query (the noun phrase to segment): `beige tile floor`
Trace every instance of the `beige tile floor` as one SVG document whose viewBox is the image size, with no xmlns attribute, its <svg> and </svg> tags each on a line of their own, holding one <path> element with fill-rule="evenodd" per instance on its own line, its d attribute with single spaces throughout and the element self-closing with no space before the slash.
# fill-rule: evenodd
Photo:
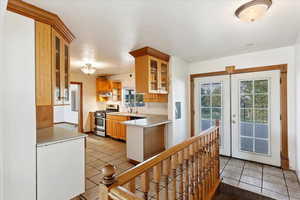
<svg viewBox="0 0 300 200">
<path fill-rule="evenodd" d="M 284 171 L 278 168 L 246 161 L 225 157 L 221 157 L 221 166 L 220 171 L 223 178 L 223 182 L 238 187 L 254 192 L 262 194 L 273 198 L 282 200 L 287 199 L 293 200 L 300 199 L 300 187 L 294 172 L 288 171 Z M 113 164 L 117 169 L 117 175 L 135 166 L 128 162 L 127 163 L 126 154 L 126 143 L 107 138 L 97 137 L 99 136 L 90 135 L 87 139 L 86 158 L 86 192 L 80 196 L 80 199 L 89 200 L 95 200 L 99 199 L 98 194 L 99 191 L 97 186 L 102 179 L 101 169 L 108 163 Z M 137 195 L 142 197 L 143 195 L 140 188 L 140 177 L 136 178 L 137 191 Z M 149 197 L 153 199 L 155 198 L 154 185 L 151 181 Z M 162 184 L 160 189 L 163 191 L 165 186 Z M 170 182 L 169 186 L 173 185 L 170 177 Z M 172 189 L 170 186 L 170 195 L 172 195 Z"/>
<path fill-rule="evenodd" d="M 223 182 L 243 189 L 262 194 L 271 198 L 283 200 L 287 199 L 293 200 L 300 199 L 300 186 L 295 173 L 291 171 L 282 170 L 282 169 L 270 166 L 252 162 L 244 161 L 232 158 L 225 157 L 221 157 L 220 161 L 221 163 L 221 175 L 223 178 Z"/>
</svg>

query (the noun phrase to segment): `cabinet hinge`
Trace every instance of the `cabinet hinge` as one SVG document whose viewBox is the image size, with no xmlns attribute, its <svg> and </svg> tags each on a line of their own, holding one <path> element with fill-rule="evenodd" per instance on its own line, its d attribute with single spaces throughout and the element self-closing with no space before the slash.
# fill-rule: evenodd
<svg viewBox="0 0 300 200">
<path fill-rule="evenodd" d="M 280 120 L 282 120 L 282 116 L 280 114 Z"/>
<path fill-rule="evenodd" d="M 282 78 L 280 78 L 280 84 L 282 84 Z"/>
</svg>

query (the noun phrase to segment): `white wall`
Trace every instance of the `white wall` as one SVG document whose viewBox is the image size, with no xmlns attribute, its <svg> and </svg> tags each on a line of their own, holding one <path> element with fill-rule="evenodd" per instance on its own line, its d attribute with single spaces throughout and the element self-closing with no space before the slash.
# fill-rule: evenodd
<svg viewBox="0 0 300 200">
<path fill-rule="evenodd" d="M 145 103 L 145 106 L 136 108 L 134 109 L 137 109 L 139 113 L 154 114 L 158 114 L 167 115 L 168 113 L 168 104 L 166 103 Z M 110 80 L 114 80 L 121 81 L 122 83 L 122 88 L 130 88 L 135 89 L 135 73 L 133 72 L 131 73 L 122 74 L 111 76 L 109 78 Z M 121 103 L 123 102 L 115 102 L 109 101 L 106 103 L 110 103 L 114 104 L 116 103 L 120 105 L 120 111 L 122 112 L 126 112 L 129 110 Z"/>
<path fill-rule="evenodd" d="M 296 136 L 296 159 L 297 163 L 296 166 L 297 166 L 296 170 L 300 181 L 300 136 L 299 132 L 300 128 L 300 90 L 300 34 L 299 34 L 296 45 L 295 46 L 295 52 L 296 70 L 296 110 L 296 114 L 297 112 L 296 119 L 296 128 L 297 132 Z"/>
<path fill-rule="evenodd" d="M 4 45 L 4 77 L 1 78 L 5 84 L 2 98 L 3 100 L 4 128 L 4 168 L 4 200 L 26 199 L 31 200 L 36 199 L 36 129 L 35 102 L 35 28 L 33 20 L 10 12 L 6 12 L 4 23 L 4 34 L 5 38 Z"/>
<path fill-rule="evenodd" d="M 84 74 L 80 72 L 78 73 L 72 72 L 70 78 L 71 81 L 78 82 L 82 82 L 83 84 L 83 127 L 85 132 L 87 131 L 91 131 L 90 128 L 89 112 L 93 112 L 100 109 L 99 108 L 99 107 L 96 100 L 96 77 L 94 76 Z"/>
<path fill-rule="evenodd" d="M 290 165 L 291 169 L 295 169 L 296 165 L 296 141 L 295 118 L 296 101 L 295 94 L 295 58 L 295 48 L 292 46 L 286 47 L 251 53 L 227 57 L 211 60 L 199 62 L 195 62 L 190 64 L 189 69 L 191 74 L 196 73 L 201 73 L 217 71 L 221 71 L 225 70 L 225 67 L 234 65 L 237 68 L 244 68 L 264 66 L 270 65 L 283 64 L 288 64 L 288 133 L 289 153 Z"/>
<path fill-rule="evenodd" d="M 4 40 L 3 31 L 4 27 L 3 23 L 4 19 L 4 13 L 6 9 L 7 0 L 1 0 L 0 3 L 0 97 L 4 96 L 3 95 L 2 92 L 4 84 L 4 82 L 2 81 L 4 78 L 3 68 L 4 64 L 3 59 L 3 44 Z M 1 97 L 0 100 L 0 200 L 4 200 L 4 191 L 3 193 L 4 177 L 3 164 L 4 156 L 3 152 L 4 150 L 3 145 L 4 145 L 3 141 L 4 137 L 3 122 L 3 101 L 2 103 L 3 99 Z"/>
<path fill-rule="evenodd" d="M 181 142 L 188 138 L 189 136 L 188 121 L 189 123 L 188 108 L 188 69 L 188 63 L 178 57 L 172 56 L 170 60 L 169 69 L 170 77 L 169 100 L 168 104 L 168 108 L 169 114 L 168 112 L 169 119 L 173 121 L 169 126 L 168 134 L 169 134 L 168 142 L 168 146 L 172 146 Z M 175 102 L 181 102 L 181 119 L 175 119 Z"/>
</svg>

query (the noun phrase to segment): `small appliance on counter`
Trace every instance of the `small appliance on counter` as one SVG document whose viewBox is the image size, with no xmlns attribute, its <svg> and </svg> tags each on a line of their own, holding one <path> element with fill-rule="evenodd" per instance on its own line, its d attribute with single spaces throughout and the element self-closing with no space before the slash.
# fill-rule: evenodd
<svg viewBox="0 0 300 200">
<path fill-rule="evenodd" d="M 95 119 L 95 129 L 94 131 L 95 135 L 100 136 L 106 137 L 106 113 L 113 112 L 119 112 L 119 105 L 115 104 L 107 104 L 106 106 L 106 110 L 102 110 L 96 111 L 94 115 Z"/>
</svg>

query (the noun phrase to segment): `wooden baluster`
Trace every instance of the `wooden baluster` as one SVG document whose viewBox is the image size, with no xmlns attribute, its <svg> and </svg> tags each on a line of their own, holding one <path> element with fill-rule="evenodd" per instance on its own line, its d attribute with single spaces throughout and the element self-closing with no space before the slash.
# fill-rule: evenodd
<svg viewBox="0 0 300 200">
<path fill-rule="evenodd" d="M 209 193 L 211 186 L 210 177 L 211 177 L 210 173 L 211 174 L 210 164 L 209 161 L 210 163 L 209 154 L 210 154 L 209 149 L 209 135 L 206 135 L 206 162 L 207 176 L 208 188 L 207 193 Z"/>
<path fill-rule="evenodd" d="M 129 182 L 129 191 L 133 193 L 137 192 L 136 191 L 136 185 L 135 178 Z"/>
<path fill-rule="evenodd" d="M 198 171 L 199 165 L 198 167 L 199 163 L 198 157 L 199 153 L 199 149 L 198 142 L 196 142 L 192 145 L 194 145 L 194 165 L 195 181 L 194 185 L 195 183 L 195 199 L 199 200 L 199 182 L 198 184 L 199 176 Z"/>
<path fill-rule="evenodd" d="M 160 183 L 161 173 L 161 163 L 157 164 L 159 165 L 154 166 L 153 171 L 153 176 L 155 184 L 156 195 L 156 199 L 159 200 Z"/>
<path fill-rule="evenodd" d="M 186 148 L 184 150 L 184 155 L 185 171 L 185 190 L 184 192 L 185 200 L 188 200 L 189 198 L 189 150 L 190 149 Z"/>
<path fill-rule="evenodd" d="M 220 166 L 219 155 L 220 151 L 219 153 L 220 138 L 220 122 L 218 119 L 216 122 L 217 129 L 216 132 L 216 146 L 217 162 L 217 175 L 218 173 L 217 177 L 219 180 L 220 176 Z"/>
<path fill-rule="evenodd" d="M 163 176 L 165 185 L 164 200 L 168 200 L 168 177 L 170 173 L 170 160 L 169 158 L 163 161 Z"/>
<path fill-rule="evenodd" d="M 204 199 L 205 199 L 208 192 L 208 189 L 207 188 L 209 187 L 207 179 L 207 171 L 208 173 L 207 169 L 208 171 L 207 166 L 207 153 L 206 149 L 207 151 L 206 146 L 206 136 L 204 136 L 203 139 L 203 166 L 204 164 L 203 169 L 204 174 L 203 172 L 204 188 Z"/>
<path fill-rule="evenodd" d="M 193 158 L 194 152 L 193 145 L 192 143 L 189 147 L 189 160 L 191 161 L 190 164 L 191 162 L 190 169 L 190 185 L 189 183 L 190 191 L 190 199 L 193 200 L 194 198 L 194 178 L 195 180 L 194 173 L 194 156 Z"/>
<path fill-rule="evenodd" d="M 183 165 L 184 157 L 184 153 L 185 152 L 182 151 L 178 152 L 178 160 L 180 175 L 179 191 L 179 199 L 182 200 L 183 200 Z"/>
<path fill-rule="evenodd" d="M 108 188 L 115 182 L 115 176 L 116 170 L 114 166 L 109 164 L 102 169 L 103 178 L 102 182 L 99 186 L 99 190 L 100 190 L 99 196 L 101 200 L 110 200 L 111 198 L 109 196 L 109 192 Z"/>
<path fill-rule="evenodd" d="M 149 179 L 149 172 L 148 171 L 144 172 L 141 176 L 141 187 L 142 191 L 144 194 L 144 199 L 146 200 L 148 199 L 149 185 L 150 180 Z"/>
<path fill-rule="evenodd" d="M 210 169 L 209 173 L 209 177 L 210 187 L 209 192 L 213 186 L 213 172 L 214 170 L 212 160 L 212 134 L 211 132 L 208 136 L 208 147 L 209 155 L 208 153 L 209 159 L 209 169 Z"/>
<path fill-rule="evenodd" d="M 200 195 L 199 199 L 203 199 L 204 184 L 203 179 L 203 151 L 202 138 L 203 137 L 199 138 L 199 143 L 198 141 L 199 149 L 199 193 Z"/>
<path fill-rule="evenodd" d="M 177 188 L 176 187 L 177 181 L 176 177 L 177 163 L 178 161 L 177 154 L 173 155 L 172 154 L 171 161 L 172 177 L 173 181 L 173 200 L 176 200 L 176 195 L 177 191 L 176 193 Z"/>
</svg>

